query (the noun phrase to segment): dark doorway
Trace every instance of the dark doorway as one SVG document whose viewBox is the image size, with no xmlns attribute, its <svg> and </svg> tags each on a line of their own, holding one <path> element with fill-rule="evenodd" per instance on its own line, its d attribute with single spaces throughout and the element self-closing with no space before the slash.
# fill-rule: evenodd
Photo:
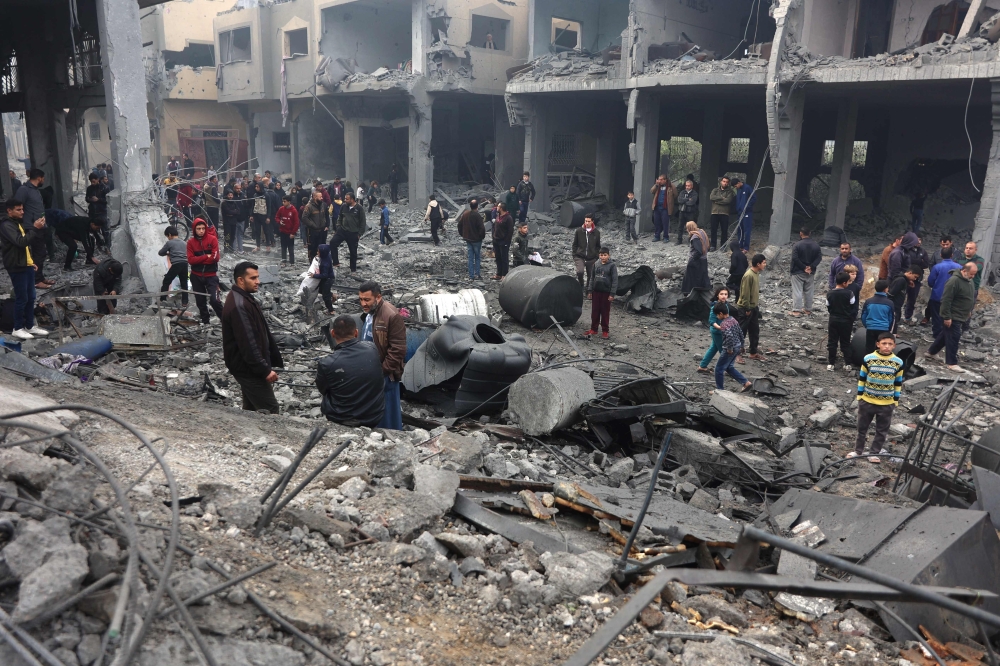
<svg viewBox="0 0 1000 666">
<path fill-rule="evenodd" d="M 855 35 L 853 57 L 859 58 L 872 56 L 888 52 L 889 48 L 889 40 L 893 10 L 893 0 L 871 0 L 860 3 Z"/>
</svg>

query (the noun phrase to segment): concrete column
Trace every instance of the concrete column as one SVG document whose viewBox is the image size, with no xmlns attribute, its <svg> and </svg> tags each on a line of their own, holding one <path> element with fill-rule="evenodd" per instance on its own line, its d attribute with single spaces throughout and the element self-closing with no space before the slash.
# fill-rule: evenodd
<svg viewBox="0 0 1000 666">
<path fill-rule="evenodd" d="M 804 110 L 804 98 L 801 92 L 790 96 L 786 88 L 781 96 L 784 104 L 783 111 L 778 118 L 777 129 L 778 155 L 777 160 L 772 159 L 772 165 L 781 165 L 775 167 L 774 191 L 768 243 L 774 245 L 784 245 L 790 242 L 795 201 L 795 195 Z"/>
<path fill-rule="evenodd" d="M 523 170 L 530 172 L 530 178 L 536 189 L 536 195 L 533 203 L 529 205 L 529 210 L 548 214 L 550 207 L 547 168 L 549 149 L 549 144 L 547 109 L 544 103 L 540 101 L 534 101 L 531 107 L 531 111 L 525 120 L 525 145 Z"/>
<path fill-rule="evenodd" d="M 434 187 L 434 159 L 431 153 L 433 101 L 425 89 L 425 80 L 420 80 L 411 90 L 408 137 L 409 144 L 408 197 L 411 204 L 420 207 L 426 202 Z M 346 123 L 345 125 L 345 142 L 346 140 Z"/>
<path fill-rule="evenodd" d="M 112 236 L 113 255 L 120 260 L 130 262 L 132 277 L 141 277 L 147 290 L 158 289 L 165 271 L 163 259 L 157 255 L 163 241 L 163 227 L 168 223 L 161 208 L 146 203 L 152 180 L 150 131 L 146 107 L 146 80 L 143 62 L 139 4 L 131 0 L 96 0 L 108 122 L 112 139 L 112 156 L 115 160 L 115 195 L 120 198 L 121 215 L 111 220 L 112 225 L 122 221 Z"/>
<path fill-rule="evenodd" d="M 858 103 L 856 98 L 841 99 L 838 104 L 838 114 L 835 138 L 835 144 L 827 204 L 825 225 L 843 228 L 848 203 L 850 179 L 858 111 Z"/>
<path fill-rule="evenodd" d="M 297 116 L 293 116 L 293 119 L 290 124 L 291 128 L 290 132 L 291 136 L 291 162 L 292 182 L 300 182 L 299 153 L 298 143 L 299 139 L 299 120 Z"/>
<path fill-rule="evenodd" d="M 660 149 L 659 132 L 660 110 L 660 98 L 650 93 L 640 91 L 634 105 L 634 123 L 629 123 L 630 127 L 635 129 L 633 189 L 639 203 L 639 215 L 637 219 L 637 227 L 640 232 L 652 229 L 652 215 L 649 191 L 654 184 L 658 175 Z"/>
<path fill-rule="evenodd" d="M 414 0 L 412 4 L 411 25 L 411 50 L 412 70 L 413 74 L 425 74 L 426 54 L 426 48 L 430 46 L 430 24 L 426 14 L 426 0 Z"/>
<path fill-rule="evenodd" d="M 615 130 L 610 124 L 606 124 L 598 130 L 597 153 L 597 159 L 595 173 L 595 180 L 597 193 L 606 195 L 613 206 L 618 204 L 612 200 L 612 189 L 614 181 L 614 171 L 615 161 L 614 157 L 615 139 Z"/>
<path fill-rule="evenodd" d="M 360 122 L 356 119 L 343 117 L 344 127 L 345 159 L 345 178 L 353 183 L 356 187 L 360 180 L 361 175 L 362 135 L 362 130 Z"/>
<path fill-rule="evenodd" d="M 498 108 L 495 117 L 496 157 L 495 174 L 497 179 L 506 190 L 521 178 L 524 150 L 524 131 L 521 126 L 511 126 L 505 108 Z"/>
<path fill-rule="evenodd" d="M 705 108 L 703 122 L 702 140 L 701 167 L 699 174 L 700 185 L 699 196 L 699 227 L 708 230 L 710 226 L 711 210 L 711 203 L 709 196 L 712 190 L 718 186 L 720 178 L 723 172 L 723 151 L 725 147 L 726 139 L 723 121 L 724 115 L 724 107 L 720 103 Z"/>
<path fill-rule="evenodd" d="M 1000 78 L 990 79 L 992 107 L 992 141 L 982 193 L 980 207 L 977 213 L 973 239 L 977 243 L 980 254 L 988 260 L 984 271 L 990 272 L 1000 259 L 1000 238 L 997 233 L 998 215 L 1000 211 Z"/>
<path fill-rule="evenodd" d="M 5 131 L 4 127 L 3 114 L 0 114 L 0 191 L 2 191 L 2 198 L 5 200 L 11 198 L 15 193 L 11 191 L 11 184 L 9 174 L 10 168 L 7 153 L 7 147 Z"/>
<path fill-rule="evenodd" d="M 19 48 L 20 80 L 23 86 L 25 122 L 32 167 L 44 170 L 46 177 L 45 185 L 54 188 L 53 206 L 68 209 L 72 196 L 70 170 L 72 163 L 66 133 L 65 110 L 55 107 L 49 93 L 57 87 L 65 84 L 65 64 L 61 73 L 54 61 L 60 57 L 60 52 L 53 52 L 51 44 L 45 41 L 26 41 Z"/>
</svg>

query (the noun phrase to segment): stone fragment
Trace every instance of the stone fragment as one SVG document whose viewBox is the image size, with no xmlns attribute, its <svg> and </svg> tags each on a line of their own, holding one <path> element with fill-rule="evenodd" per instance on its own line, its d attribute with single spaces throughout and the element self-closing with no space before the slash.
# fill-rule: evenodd
<svg viewBox="0 0 1000 666">
<path fill-rule="evenodd" d="M 740 628 L 748 627 L 748 622 L 746 616 L 731 604 L 724 599 L 713 594 L 703 594 L 690 597 L 682 604 L 685 608 L 698 611 L 704 622 L 716 616 L 727 624 Z"/>
<path fill-rule="evenodd" d="M 366 484 L 370 481 L 367 469 L 357 468 L 352 468 L 344 471 L 324 471 L 317 479 L 327 489 L 338 488 L 349 480 L 355 478 L 361 478 Z"/>
<path fill-rule="evenodd" d="M 698 488 L 694 492 L 688 502 L 690 505 L 708 512 L 714 512 L 720 507 L 720 501 L 702 489 Z"/>
<path fill-rule="evenodd" d="M 261 461 L 273 470 L 279 473 L 284 472 L 291 464 L 291 460 L 285 456 L 277 455 L 269 455 L 262 457 Z"/>
<path fill-rule="evenodd" d="M 363 646 L 357 639 L 351 639 L 347 644 L 345 648 L 345 652 L 348 660 L 352 666 L 363 666 L 365 659 L 365 651 Z"/>
<path fill-rule="evenodd" d="M 759 424 L 763 424 L 769 413 L 769 406 L 763 401 L 748 394 L 717 390 L 713 393 L 709 405 L 727 417 Z"/>
<path fill-rule="evenodd" d="M 378 443 L 374 445 L 369 463 L 372 476 L 377 477 L 389 477 L 396 483 L 407 483 L 412 476 L 414 466 L 416 462 L 416 449 L 408 442 L 390 440 Z"/>
<path fill-rule="evenodd" d="M 187 599 L 203 592 L 214 586 L 215 582 L 209 576 L 206 572 L 195 568 L 187 568 L 173 574 L 170 578 L 171 585 L 180 598 Z M 211 602 L 211 598 L 204 598 L 197 603 L 201 605 L 206 605 Z"/>
<path fill-rule="evenodd" d="M 632 458 L 623 458 L 612 465 L 608 472 L 609 484 L 613 487 L 618 487 L 630 477 L 635 463 Z"/>
<path fill-rule="evenodd" d="M 198 493 L 202 498 L 202 509 L 207 508 L 208 503 L 214 503 L 218 515 L 228 523 L 242 529 L 246 529 L 255 526 L 262 511 L 262 506 L 257 497 L 253 497 L 240 492 L 228 484 L 212 482 L 198 484 Z"/>
<path fill-rule="evenodd" d="M 458 487 L 460 483 L 459 474 L 453 471 L 428 465 L 421 464 L 414 467 L 414 492 L 429 497 L 442 514 L 448 511 L 453 507 Z"/>
<path fill-rule="evenodd" d="M 347 498 L 355 500 L 360 499 L 361 495 L 368 487 L 368 483 L 361 477 L 355 476 L 347 480 L 339 486 L 340 492 Z"/>
<path fill-rule="evenodd" d="M 535 464 L 525 459 L 512 461 L 514 465 L 517 469 L 518 473 L 526 477 L 531 480 L 536 481 L 541 480 L 542 476 L 541 472 Z"/>
<path fill-rule="evenodd" d="M 466 576 L 473 574 L 485 574 L 487 570 L 482 559 L 478 557 L 465 557 L 459 566 L 459 571 Z"/>
<path fill-rule="evenodd" d="M 81 666 L 89 666 L 95 662 L 100 655 L 101 636 L 97 634 L 85 634 L 76 648 L 76 657 Z"/>
<path fill-rule="evenodd" d="M 809 361 L 802 359 L 792 359 L 789 364 L 796 372 L 798 374 L 802 376 L 809 376 L 811 373 L 811 364 Z"/>
<path fill-rule="evenodd" d="M 42 491 L 55 479 L 58 469 L 58 465 L 54 459 L 30 453 L 18 447 L 12 447 L 0 450 L 0 476 L 26 486 L 37 491 Z"/>
<path fill-rule="evenodd" d="M 448 554 L 448 549 L 444 544 L 440 542 L 431 534 L 425 531 L 418 537 L 411 542 L 429 552 L 444 556 Z"/>
<path fill-rule="evenodd" d="M 556 430 L 568 427 L 578 421 L 580 407 L 596 397 L 593 381 L 588 374 L 576 368 L 567 367 L 525 374 L 510 387 L 508 402 L 513 419 L 527 435 L 534 436 L 547 435 Z"/>
<path fill-rule="evenodd" d="M 230 589 L 230 590 L 226 596 L 226 600 L 233 605 L 242 605 L 248 600 L 248 594 L 242 585 L 237 585 Z"/>
<path fill-rule="evenodd" d="M 644 608 L 640 613 L 640 623 L 646 628 L 651 630 L 657 628 L 664 622 L 665 618 L 662 612 L 650 604 Z"/>
<path fill-rule="evenodd" d="M 588 551 L 578 555 L 564 552 L 545 552 L 538 558 L 545 569 L 546 581 L 565 597 L 571 599 L 594 593 L 608 582 L 614 570 L 613 560 L 606 554 L 594 551 Z"/>
<path fill-rule="evenodd" d="M 751 662 L 748 651 L 741 645 L 724 636 L 720 636 L 711 642 L 689 641 L 685 643 L 680 662 L 682 666 L 750 666 Z"/>
<path fill-rule="evenodd" d="M 448 431 L 439 436 L 435 445 L 443 451 L 439 457 L 442 462 L 449 461 L 453 463 L 459 473 L 471 473 L 483 466 L 483 443 L 475 438 L 464 436 Z"/>
<path fill-rule="evenodd" d="M 443 513 L 430 496 L 418 494 L 407 490 L 395 488 L 387 488 L 370 497 L 360 500 L 357 506 L 367 521 L 379 523 L 384 520 L 390 535 L 403 540 L 424 530 L 435 522 Z"/>
<path fill-rule="evenodd" d="M 457 553 L 465 557 L 477 557 L 482 558 L 486 556 L 484 544 L 480 539 L 474 536 L 447 532 L 443 532 L 436 535 L 436 539 Z"/>
<path fill-rule="evenodd" d="M 838 419 L 841 413 L 840 408 L 837 407 L 835 403 L 825 402 L 821 409 L 809 416 L 809 422 L 816 427 L 821 428 L 828 428 Z"/>
<path fill-rule="evenodd" d="M 500 477 L 505 477 L 507 469 L 507 462 L 504 456 L 496 451 L 485 456 L 484 461 L 484 468 L 491 476 Z"/>
<path fill-rule="evenodd" d="M 294 526 L 308 528 L 310 532 L 318 532 L 327 537 L 337 534 L 347 537 L 352 531 L 353 526 L 350 522 L 329 517 L 324 513 L 302 509 L 295 509 L 285 508 L 281 514 Z"/>
<path fill-rule="evenodd" d="M 46 561 L 21 580 L 17 605 L 11 615 L 14 622 L 21 623 L 27 622 L 37 617 L 57 603 L 77 592 L 80 584 L 89 572 L 87 564 L 87 550 L 76 543 L 61 548 L 49 556 Z"/>
<path fill-rule="evenodd" d="M 98 484 L 98 479 L 90 469 L 81 465 L 68 465 L 59 469 L 54 480 L 47 486 L 41 497 L 41 502 L 58 511 L 79 513 L 87 510 Z"/>
</svg>

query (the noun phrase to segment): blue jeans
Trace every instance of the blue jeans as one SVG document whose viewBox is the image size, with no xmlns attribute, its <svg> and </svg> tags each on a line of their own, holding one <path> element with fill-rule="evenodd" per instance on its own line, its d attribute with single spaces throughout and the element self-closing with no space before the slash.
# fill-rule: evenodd
<svg viewBox="0 0 1000 666">
<path fill-rule="evenodd" d="M 662 232 L 665 241 L 669 240 L 670 231 L 669 227 L 670 217 L 667 209 L 657 208 L 652 211 L 652 220 L 654 232 L 654 241 L 659 240 Z"/>
<path fill-rule="evenodd" d="M 723 351 L 721 333 L 712 327 L 710 332 L 711 336 L 711 344 L 701 360 L 700 365 L 701 368 L 706 368 L 716 354 Z"/>
<path fill-rule="evenodd" d="M 747 379 L 736 369 L 734 365 L 737 355 L 736 353 L 731 354 L 723 349 L 715 368 L 715 373 L 716 387 L 720 390 L 724 388 L 724 377 L 726 373 L 735 379 L 740 382 L 741 386 L 747 384 Z"/>
<path fill-rule="evenodd" d="M 928 310 L 930 317 L 933 336 L 936 338 L 940 333 L 943 328 L 943 321 L 940 315 L 940 311 L 941 301 L 937 300 L 930 300 L 928 303 Z"/>
<path fill-rule="evenodd" d="M 382 418 L 377 427 L 395 430 L 403 430 L 400 398 L 400 382 L 393 381 L 387 377 L 384 377 L 384 412 Z"/>
<path fill-rule="evenodd" d="M 465 241 L 467 242 L 468 258 L 468 269 L 470 280 L 480 276 L 481 253 L 482 241 L 474 242 Z"/>
<path fill-rule="evenodd" d="M 529 202 L 525 201 L 521 201 L 519 204 L 519 212 L 518 216 L 519 222 L 523 223 L 526 219 L 528 210 Z"/>
<path fill-rule="evenodd" d="M 24 270 L 9 273 L 15 294 L 14 311 L 13 317 L 14 321 L 14 330 L 29 329 L 34 327 L 35 323 L 33 313 L 36 295 L 35 288 L 35 269 L 31 267 Z"/>
<path fill-rule="evenodd" d="M 233 251 L 242 253 L 244 251 L 243 244 L 244 231 L 246 222 L 241 220 L 241 221 L 236 222 L 233 232 L 233 240 L 232 245 Z"/>
<path fill-rule="evenodd" d="M 924 209 L 919 209 L 912 212 L 912 222 L 911 224 L 913 233 L 919 234 L 924 220 Z"/>
<path fill-rule="evenodd" d="M 958 360 L 957 355 L 962 331 L 960 322 L 953 319 L 950 327 L 945 327 L 942 323 L 942 329 L 928 349 L 929 354 L 937 354 L 943 347 L 946 353 L 945 358 L 946 365 L 958 365 Z"/>
<path fill-rule="evenodd" d="M 748 214 L 744 216 L 740 222 L 740 247 L 746 250 L 750 250 L 750 243 L 753 225 L 753 220 L 752 215 Z"/>
</svg>

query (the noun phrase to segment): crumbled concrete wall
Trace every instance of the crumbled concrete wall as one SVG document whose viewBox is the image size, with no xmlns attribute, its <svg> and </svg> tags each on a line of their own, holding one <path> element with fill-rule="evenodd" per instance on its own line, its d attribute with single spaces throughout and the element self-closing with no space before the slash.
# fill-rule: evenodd
<svg viewBox="0 0 1000 666">
<path fill-rule="evenodd" d="M 215 102 L 217 98 L 216 75 L 214 68 L 204 67 L 197 68 L 186 66 L 174 68 L 167 72 L 165 84 L 165 91 L 169 99 L 210 100 Z"/>
<path fill-rule="evenodd" d="M 924 29 L 931 14 L 938 7 L 946 4 L 945 0 L 899 0 L 896 4 L 890 35 L 890 52 L 907 47 L 919 46 Z M 1000 10 L 1000 0 L 986 0 L 978 18 L 983 20 Z"/>
</svg>

